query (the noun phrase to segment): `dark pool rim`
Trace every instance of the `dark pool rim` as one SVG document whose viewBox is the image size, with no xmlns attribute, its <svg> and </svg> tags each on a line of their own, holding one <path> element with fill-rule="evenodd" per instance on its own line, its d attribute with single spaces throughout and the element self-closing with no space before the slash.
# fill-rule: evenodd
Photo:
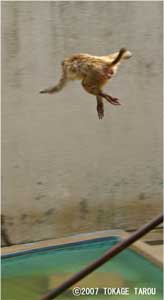
<svg viewBox="0 0 164 300">
<path fill-rule="evenodd" d="M 94 243 L 97 242 L 101 242 L 111 240 L 114 242 L 118 242 L 120 239 L 120 237 L 118 236 L 110 236 L 106 237 L 92 238 L 91 239 L 74 242 L 66 243 L 64 243 L 60 245 L 54 245 L 37 248 L 32 249 L 28 250 L 17 251 L 17 252 L 5 254 L 1 255 L 1 259 L 6 259 L 15 257 L 29 254 L 38 253 L 46 251 L 57 250 L 61 250 L 64 248 L 66 248 L 72 246 L 76 246 Z"/>
<path fill-rule="evenodd" d="M 127 232 L 119 229 L 109 229 L 107 230 L 82 233 L 66 237 L 63 237 L 55 239 L 50 239 L 37 241 L 33 243 L 27 243 L 15 245 L 8 246 L 1 249 L 1 260 L 13 258 L 19 256 L 31 254 L 40 253 L 44 251 L 59 250 L 65 249 L 66 247 L 77 246 L 81 245 L 90 244 L 93 242 L 100 242 L 107 241 L 112 239 L 116 242 L 128 237 L 130 235 Z M 159 255 L 158 250 L 157 253 L 155 247 L 147 244 L 144 241 L 140 240 L 131 245 L 130 249 L 134 251 L 148 260 L 153 263 L 160 268 L 163 268 L 163 256 Z"/>
</svg>

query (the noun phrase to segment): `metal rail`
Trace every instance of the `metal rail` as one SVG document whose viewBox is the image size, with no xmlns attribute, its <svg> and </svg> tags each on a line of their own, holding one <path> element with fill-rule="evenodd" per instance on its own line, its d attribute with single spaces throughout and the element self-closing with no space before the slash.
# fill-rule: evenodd
<svg viewBox="0 0 164 300">
<path fill-rule="evenodd" d="M 121 241 L 111 248 L 103 255 L 98 259 L 94 261 L 86 267 L 82 269 L 82 270 L 75 274 L 63 283 L 56 288 L 48 292 L 48 293 L 41 297 L 41 300 L 50 300 L 55 298 L 58 296 L 70 287 L 82 279 L 101 266 L 119 253 L 125 249 L 140 238 L 149 232 L 158 225 L 163 222 L 163 214 L 162 214 L 157 217 L 148 223 L 132 234 L 126 239 Z"/>
</svg>

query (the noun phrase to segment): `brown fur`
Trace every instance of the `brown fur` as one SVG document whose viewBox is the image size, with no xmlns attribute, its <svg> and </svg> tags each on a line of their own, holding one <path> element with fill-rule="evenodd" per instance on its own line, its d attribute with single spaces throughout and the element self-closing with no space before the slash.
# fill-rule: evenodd
<svg viewBox="0 0 164 300">
<path fill-rule="evenodd" d="M 88 92 L 96 96 L 97 100 L 97 110 L 99 119 L 102 119 L 104 115 L 104 111 L 103 102 L 102 98 L 104 98 L 109 102 L 114 105 L 120 105 L 118 99 L 106 94 L 102 93 L 102 88 L 112 77 L 117 71 L 119 63 L 123 59 L 127 59 L 131 57 L 131 53 L 123 48 L 119 50 L 121 51 L 105 56 L 94 56 L 87 54 L 75 54 L 70 57 L 65 59 L 62 63 L 62 75 L 60 80 L 58 84 L 47 89 L 40 91 L 40 93 L 47 93 L 51 94 L 59 91 L 64 87 L 69 80 L 81 80 L 83 88 Z"/>
</svg>

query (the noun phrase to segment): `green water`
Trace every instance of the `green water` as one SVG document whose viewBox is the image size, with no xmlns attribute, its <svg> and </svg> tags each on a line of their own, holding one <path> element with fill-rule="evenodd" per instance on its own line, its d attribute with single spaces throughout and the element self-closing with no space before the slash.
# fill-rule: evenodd
<svg viewBox="0 0 164 300">
<path fill-rule="evenodd" d="M 113 239 L 102 241 L 88 242 L 80 244 L 76 244 L 68 246 L 58 247 L 56 249 L 33 253 L 10 258 L 2 259 L 2 300 L 35 300 L 40 299 L 40 296 L 63 281 L 65 279 L 85 266 L 101 255 L 117 242 L 117 238 L 111 238 Z M 162 270 L 141 256 L 129 249 L 124 251 L 96 271 L 94 273 L 75 285 L 76 286 L 94 288 L 99 287 L 98 295 L 87 295 L 77 296 L 81 299 L 103 299 L 118 300 L 122 299 L 135 300 L 142 300 L 146 299 L 151 300 L 162 300 Z M 104 295 L 103 287 L 129 288 L 129 296 L 109 295 Z M 141 288 L 156 288 L 156 295 L 135 295 L 134 291 L 134 287 Z M 72 289 L 70 289 L 58 298 L 65 299 L 75 299 L 76 297 L 72 295 Z"/>
</svg>

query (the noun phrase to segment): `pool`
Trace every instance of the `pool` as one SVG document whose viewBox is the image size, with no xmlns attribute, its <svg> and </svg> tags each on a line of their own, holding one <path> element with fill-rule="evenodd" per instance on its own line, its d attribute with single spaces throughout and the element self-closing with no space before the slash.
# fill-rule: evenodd
<svg viewBox="0 0 164 300">
<path fill-rule="evenodd" d="M 81 269 L 89 263 L 96 259 L 119 241 L 119 237 L 115 236 L 99 238 L 95 239 L 36 249 L 29 251 L 19 252 L 2 256 L 2 300 L 39 300 L 42 294 L 55 287 L 61 283 L 68 277 Z M 122 299 L 135 300 L 162 300 L 162 269 L 153 263 L 131 249 L 126 249 L 92 274 L 85 278 L 75 285 L 82 289 L 87 287 L 85 294 L 77 297 L 81 299 L 103 299 L 118 300 Z M 72 293 L 72 288 L 61 295 L 58 299 L 75 299 Z M 118 291 L 128 288 L 130 294 L 126 295 L 119 295 Z M 117 295 L 113 293 L 112 288 L 117 288 Z M 146 291 L 149 295 L 137 294 Z M 108 287 L 108 291 L 103 289 Z"/>
</svg>

